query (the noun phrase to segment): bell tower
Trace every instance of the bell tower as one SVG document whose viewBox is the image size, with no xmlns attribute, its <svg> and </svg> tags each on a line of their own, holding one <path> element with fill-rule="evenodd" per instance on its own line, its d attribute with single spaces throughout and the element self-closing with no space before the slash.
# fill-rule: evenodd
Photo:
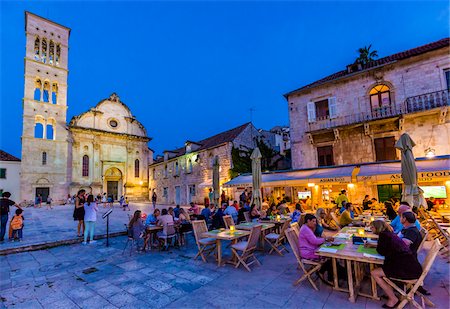
<svg viewBox="0 0 450 309">
<path fill-rule="evenodd" d="M 26 11 L 25 14 L 26 53 L 24 62 L 25 72 L 23 110 L 22 154 L 21 173 L 21 199 L 31 200 L 40 193 L 44 199 L 50 195 L 54 201 L 66 200 L 68 192 L 68 134 L 66 121 L 67 105 L 68 51 L 68 44 L 70 29 L 54 22 Z"/>
</svg>

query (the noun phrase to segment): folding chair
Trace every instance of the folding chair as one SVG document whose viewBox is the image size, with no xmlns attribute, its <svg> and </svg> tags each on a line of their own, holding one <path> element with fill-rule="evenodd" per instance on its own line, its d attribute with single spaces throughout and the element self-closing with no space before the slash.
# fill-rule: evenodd
<svg viewBox="0 0 450 309">
<path fill-rule="evenodd" d="M 262 225 L 257 225 L 252 227 L 250 235 L 248 241 L 242 241 L 235 244 L 231 245 L 231 249 L 233 253 L 237 258 L 238 262 L 234 268 L 238 268 L 241 264 L 250 272 L 251 270 L 249 266 L 255 263 L 261 266 L 260 262 L 258 260 L 254 254 L 258 244 L 259 236 L 261 235 Z M 242 253 L 240 256 L 237 251 L 241 251 Z M 249 263 L 246 261 L 252 259 Z"/>
<path fill-rule="evenodd" d="M 306 259 L 301 258 L 300 251 L 298 247 L 298 236 L 293 228 L 288 228 L 285 232 L 287 238 L 289 243 L 298 263 L 298 267 L 296 268 L 301 268 L 304 274 L 297 280 L 292 284 L 297 285 L 303 281 L 303 280 L 308 279 L 308 280 L 316 291 L 318 291 L 318 288 L 311 277 L 311 275 L 320 269 L 323 263 Z M 305 265 L 305 264 L 311 266 L 308 270 Z"/>
<path fill-rule="evenodd" d="M 422 240 L 418 247 L 417 252 L 420 252 L 423 247 L 424 244 L 428 236 L 428 231 L 424 228 L 422 227 L 420 230 L 420 234 L 422 238 Z"/>
<path fill-rule="evenodd" d="M 231 215 L 226 215 L 222 217 L 224 218 L 223 219 L 225 226 L 226 229 L 230 229 L 230 226 L 234 226 L 235 224 L 233 219 Z"/>
<path fill-rule="evenodd" d="M 194 258 L 194 261 L 198 256 L 202 256 L 201 257 L 204 262 L 207 262 L 206 257 L 212 252 L 216 249 L 216 240 L 213 238 L 208 238 L 202 237 L 202 234 L 208 231 L 205 220 L 194 220 L 196 221 L 192 221 L 192 225 L 196 242 L 199 250 L 197 254 Z"/>
<path fill-rule="evenodd" d="M 331 218 L 331 221 L 335 224 L 337 228 L 340 228 L 339 219 L 335 212 L 331 212 L 330 214 Z"/>
<path fill-rule="evenodd" d="M 415 308 L 425 308 L 425 303 L 429 304 L 430 306 L 434 307 L 434 304 L 426 297 L 416 290 L 421 286 L 423 286 L 424 280 L 431 268 L 441 247 L 440 241 L 436 239 L 428 253 L 422 266 L 423 271 L 421 275 L 418 279 L 410 280 L 404 280 L 400 279 L 383 277 L 384 280 L 394 289 L 400 294 L 403 299 L 401 301 L 397 308 L 402 309 L 407 303 L 411 303 Z M 422 302 L 422 306 L 414 300 L 415 293 L 421 297 Z M 393 281 L 403 283 L 403 290 Z"/>
<path fill-rule="evenodd" d="M 281 229 L 280 234 L 274 233 L 270 233 L 264 236 L 264 239 L 269 243 L 272 248 L 269 252 L 270 255 L 273 251 L 276 251 L 279 255 L 283 256 L 282 250 L 287 250 L 285 251 L 289 253 L 287 249 L 283 244 L 283 243 L 285 239 L 285 233 L 286 229 L 290 226 L 291 219 L 287 219 L 283 224 Z"/>
<path fill-rule="evenodd" d="M 293 222 L 295 223 L 291 223 L 290 228 L 293 229 L 296 234 L 297 238 L 298 238 L 300 230 L 300 226 L 299 226 L 298 222 Z"/>
<path fill-rule="evenodd" d="M 126 252 L 125 251 L 129 244 L 130 242 L 130 257 L 132 254 L 133 246 L 137 248 L 137 240 L 134 239 L 133 236 L 131 228 L 130 230 L 127 224 L 125 224 L 125 226 L 127 234 L 127 241 L 123 250 L 122 255 Z"/>
<path fill-rule="evenodd" d="M 176 239 L 177 236 L 174 224 L 164 224 L 162 233 L 158 235 L 158 239 L 160 240 L 160 250 L 164 247 L 167 251 L 169 247 L 169 239 L 171 242 Z M 172 243 L 175 244 L 175 242 Z"/>
<path fill-rule="evenodd" d="M 247 212 L 244 212 L 244 217 L 246 221 L 247 222 L 251 222 L 251 219 L 249 211 L 245 211 Z"/>
</svg>

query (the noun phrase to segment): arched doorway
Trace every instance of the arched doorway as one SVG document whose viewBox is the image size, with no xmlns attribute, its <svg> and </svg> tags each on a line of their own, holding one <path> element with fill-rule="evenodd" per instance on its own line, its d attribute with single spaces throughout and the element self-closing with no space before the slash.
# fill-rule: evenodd
<svg viewBox="0 0 450 309">
<path fill-rule="evenodd" d="M 104 182 L 103 184 L 104 192 L 106 192 L 108 196 L 112 195 L 114 200 L 117 200 L 122 194 L 123 186 L 122 173 L 118 168 L 112 167 L 107 170 L 104 175 Z"/>
</svg>

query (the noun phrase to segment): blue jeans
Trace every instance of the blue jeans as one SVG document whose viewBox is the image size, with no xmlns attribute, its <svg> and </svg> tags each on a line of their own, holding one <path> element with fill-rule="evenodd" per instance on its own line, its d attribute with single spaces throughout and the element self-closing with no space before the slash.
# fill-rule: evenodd
<svg viewBox="0 0 450 309">
<path fill-rule="evenodd" d="M 8 220 L 8 214 L 4 214 L 6 215 L 1 215 L 0 228 L 0 240 L 4 240 L 4 238 L 6 231 L 6 227 Z"/>
<path fill-rule="evenodd" d="M 84 221 L 85 225 L 84 234 L 84 242 L 87 242 L 88 234 L 90 235 L 90 241 L 93 241 L 94 239 L 94 235 L 95 221 Z"/>
<path fill-rule="evenodd" d="M 15 239 L 22 239 L 23 237 L 23 228 L 21 229 L 13 230 L 12 233 L 12 238 Z"/>
</svg>

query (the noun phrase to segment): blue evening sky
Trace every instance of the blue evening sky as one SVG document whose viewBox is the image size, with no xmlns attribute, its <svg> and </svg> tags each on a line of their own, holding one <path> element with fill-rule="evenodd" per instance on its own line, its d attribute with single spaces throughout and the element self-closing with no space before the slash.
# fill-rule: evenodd
<svg viewBox="0 0 450 309">
<path fill-rule="evenodd" d="M 73 115 L 81 114 L 115 91 L 145 126 L 152 140 L 148 145 L 158 154 L 165 150 L 182 146 L 186 140 L 199 140 L 250 121 L 250 108 L 254 107 L 253 120 L 255 127 L 269 129 L 276 125 L 288 125 L 287 103 L 282 95 L 303 85 L 340 70 L 355 60 L 357 48 L 371 43 L 381 57 L 424 44 L 449 36 L 449 6 L 447 1 L 400 2 L 257 2 L 152 2 L 148 1 L 134 2 L 36 2 L 1 2 L 1 87 L 0 148 L 17 156 L 21 157 L 22 109 L 25 46 L 24 11 L 27 10 L 71 28 L 69 58 L 68 123 Z"/>
</svg>

